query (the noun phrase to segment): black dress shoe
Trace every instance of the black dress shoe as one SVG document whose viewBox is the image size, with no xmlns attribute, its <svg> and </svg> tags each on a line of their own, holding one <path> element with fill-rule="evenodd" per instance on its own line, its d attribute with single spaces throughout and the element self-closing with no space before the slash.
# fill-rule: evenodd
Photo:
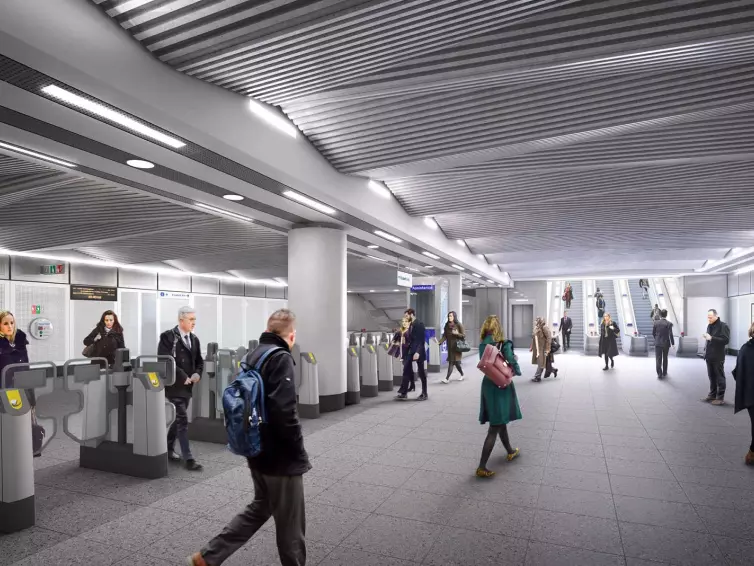
<svg viewBox="0 0 754 566">
<path fill-rule="evenodd" d="M 428 395 L 425 393 L 423 393 L 417 397 L 417 400 L 420 401 L 424 401 L 428 400 Z"/>
<path fill-rule="evenodd" d="M 203 466 L 195 461 L 196 460 L 192 459 L 186 462 L 186 468 L 190 471 L 199 471 L 203 470 Z"/>
<path fill-rule="evenodd" d="M 179 462 L 181 461 L 181 457 L 174 451 L 169 449 L 168 454 L 168 459 L 171 461 L 175 462 Z"/>
<path fill-rule="evenodd" d="M 605 366 L 603 369 L 603 371 L 607 371 L 609 369 L 608 366 Z"/>
<path fill-rule="evenodd" d="M 395 398 L 397 400 L 405 400 L 407 399 L 407 395 L 402 393 L 398 393 Z"/>
<path fill-rule="evenodd" d="M 416 390 L 415 385 L 413 385 L 413 384 L 409 387 L 408 392 L 412 392 Z"/>
</svg>

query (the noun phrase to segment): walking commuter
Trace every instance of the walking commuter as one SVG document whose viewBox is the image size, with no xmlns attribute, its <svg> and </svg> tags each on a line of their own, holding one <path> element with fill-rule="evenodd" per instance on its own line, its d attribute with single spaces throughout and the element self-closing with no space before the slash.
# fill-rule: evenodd
<svg viewBox="0 0 754 566">
<path fill-rule="evenodd" d="M 655 321 L 659 321 L 661 318 L 661 314 L 662 310 L 660 309 L 658 304 L 655 304 L 650 314 L 650 316 L 651 320 Z"/>
<path fill-rule="evenodd" d="M 541 382 L 543 372 L 548 364 L 550 353 L 552 338 L 552 333 L 542 317 L 537 317 L 534 327 L 532 341 L 530 348 L 532 355 L 532 363 L 538 366 L 534 377 L 532 381 L 537 382 Z"/>
<path fill-rule="evenodd" d="M 482 425 L 489 423 L 489 427 L 483 447 L 481 458 L 476 473 L 478 477 L 489 478 L 496 473 L 487 468 L 487 463 L 498 437 L 502 442 L 507 452 L 507 461 L 511 461 L 520 455 L 518 447 L 514 449 L 510 443 L 507 426 L 511 421 L 520 420 L 522 416 L 516 392 L 515 385 L 511 382 L 506 388 L 501 388 L 485 375 L 482 380 L 481 388 L 480 411 L 479 420 Z M 521 371 L 513 350 L 513 343 L 509 340 L 505 340 L 498 316 L 488 316 L 483 325 L 481 331 L 479 351 L 480 360 L 487 345 L 494 343 L 503 355 L 506 361 L 513 369 L 515 375 L 520 376 Z"/>
<path fill-rule="evenodd" d="M 653 327 L 653 336 L 655 340 L 656 368 L 658 378 L 662 378 L 667 377 L 668 365 L 668 356 L 670 347 L 674 345 L 673 324 L 667 320 L 668 311 L 664 309 L 660 311 L 660 319 L 655 321 Z"/>
<path fill-rule="evenodd" d="M 165 388 L 166 397 L 175 407 L 175 419 L 168 432 L 167 442 L 169 460 L 177 462 L 182 458 L 175 452 L 174 448 L 176 437 L 179 443 L 183 459 L 187 468 L 192 471 L 200 471 L 204 467 L 197 463 L 191 452 L 188 436 L 188 417 L 187 412 L 194 384 L 200 381 L 204 365 L 199 339 L 192 332 L 196 323 L 196 314 L 193 308 L 186 306 L 178 310 L 178 326 L 161 333 L 157 355 L 168 355 L 174 357 L 176 375 L 174 384 Z"/>
<path fill-rule="evenodd" d="M 457 350 L 458 341 L 465 338 L 464 329 L 455 312 L 451 311 L 445 324 L 442 335 L 438 343 L 441 344 L 447 341 L 448 345 L 448 371 L 446 377 L 442 379 L 442 383 L 449 383 L 454 367 L 459 371 L 460 375 L 459 381 L 464 381 L 464 374 L 462 366 L 462 353 Z"/>
<path fill-rule="evenodd" d="M 570 347 L 570 340 L 573 324 L 572 319 L 568 316 L 568 312 L 564 310 L 563 316 L 560 321 L 560 330 L 562 334 L 563 340 L 563 352 L 567 352 Z"/>
<path fill-rule="evenodd" d="M 602 320 L 604 316 L 606 305 L 604 297 L 599 288 L 597 288 L 595 295 L 595 300 L 597 311 L 597 316 L 598 320 Z"/>
<path fill-rule="evenodd" d="M 600 333 L 599 348 L 598 352 L 599 356 L 604 356 L 605 360 L 605 366 L 602 370 L 609 370 L 608 361 L 610 365 L 610 368 L 614 368 L 614 358 L 620 354 L 617 345 L 617 337 L 620 333 L 619 326 L 611 318 L 610 313 L 605 313 L 600 326 Z"/>
<path fill-rule="evenodd" d="M 703 336 L 707 342 L 705 352 L 705 357 L 710 385 L 710 392 L 702 401 L 709 402 L 714 405 L 724 405 L 724 397 L 726 389 L 726 381 L 724 369 L 726 350 L 730 337 L 729 326 L 720 319 L 715 309 L 709 309 L 708 314 L 708 324 L 707 331 Z"/>
<path fill-rule="evenodd" d="M 639 280 L 639 285 L 642 290 L 642 296 L 644 299 L 648 298 L 649 281 L 645 278 Z"/>
<path fill-rule="evenodd" d="M 403 361 L 403 379 L 396 398 L 398 400 L 406 400 L 410 382 L 414 379 L 412 363 L 416 362 L 419 376 L 422 386 L 422 393 L 416 399 L 420 401 L 428 400 L 427 387 L 427 378 L 425 365 L 426 359 L 425 336 L 426 331 L 424 323 L 417 320 L 414 309 L 407 309 L 404 314 L 408 319 L 410 326 L 406 333 L 407 341 L 406 354 Z"/>
<path fill-rule="evenodd" d="M 411 324 L 408 316 L 404 314 L 402 318 L 400 330 L 400 359 L 403 364 L 405 359 L 407 357 L 408 349 L 408 334 Z M 415 391 L 415 374 L 413 371 L 413 363 L 412 365 L 410 384 L 407 392 L 411 392 Z"/>
<path fill-rule="evenodd" d="M 275 523 L 277 546 L 281 565 L 286 566 L 304 566 L 306 562 L 305 532 L 306 528 L 303 475 L 312 468 L 304 444 L 302 430 L 297 411 L 294 364 L 291 350 L 296 340 L 295 315 L 285 308 L 273 313 L 268 320 L 266 331 L 261 334 L 258 347 L 246 355 L 245 362 L 253 368 L 263 355 L 274 347 L 280 350 L 272 352 L 262 365 L 260 372 L 264 385 L 264 399 L 267 421 L 261 429 L 261 453 L 256 457 L 247 459 L 254 485 L 254 500 L 199 552 L 186 559 L 188 566 L 219 566 L 250 539 L 272 517 Z"/>
<path fill-rule="evenodd" d="M 554 367 L 554 355 L 560 348 L 557 337 L 553 337 L 551 340 L 551 346 L 550 351 L 546 358 L 545 363 L 545 369 L 544 378 L 549 378 L 552 373 L 556 379 L 558 375 L 558 369 Z"/>
<path fill-rule="evenodd" d="M 571 284 L 567 283 L 562 297 L 565 304 L 566 309 L 571 309 L 571 303 L 573 299 L 573 292 Z"/>
<path fill-rule="evenodd" d="M 754 322 L 748 330 L 749 341 L 741 347 L 738 354 L 736 366 L 733 371 L 733 375 L 736 385 L 734 413 L 747 409 L 751 423 L 752 437 L 750 447 L 745 459 L 745 464 L 754 466 Z"/>
<path fill-rule="evenodd" d="M 114 364 L 116 350 L 125 348 L 123 329 L 119 322 L 117 315 L 111 310 L 106 310 L 92 332 L 85 338 L 83 342 L 86 347 L 84 351 L 84 355 L 91 358 L 96 357 L 106 358 L 110 367 Z"/>
</svg>

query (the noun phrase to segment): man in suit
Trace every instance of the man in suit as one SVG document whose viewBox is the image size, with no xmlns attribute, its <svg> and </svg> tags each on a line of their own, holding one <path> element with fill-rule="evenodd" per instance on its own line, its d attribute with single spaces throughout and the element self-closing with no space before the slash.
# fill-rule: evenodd
<svg viewBox="0 0 754 566">
<path fill-rule="evenodd" d="M 396 399 L 403 400 L 407 399 L 407 394 L 409 386 L 413 378 L 413 362 L 417 363 L 419 377 L 422 385 L 422 394 L 416 399 L 421 401 L 428 400 L 427 389 L 427 378 L 425 366 L 426 359 L 425 336 L 425 324 L 417 320 L 414 309 L 407 309 L 404 314 L 411 325 L 406 333 L 407 341 L 406 353 L 403 360 L 403 378 Z"/>
<path fill-rule="evenodd" d="M 709 309 L 708 314 L 708 324 L 707 331 L 703 336 L 707 342 L 705 357 L 710 383 L 710 391 L 707 397 L 701 400 L 715 405 L 724 405 L 724 398 L 726 387 L 726 381 L 724 367 L 727 346 L 730 338 L 729 326 L 720 319 L 715 309 Z"/>
<path fill-rule="evenodd" d="M 663 309 L 660 312 L 660 319 L 654 322 L 652 334 L 655 340 L 656 368 L 658 379 L 667 377 L 669 347 L 674 346 L 673 324 L 667 320 L 667 310 Z"/>
<path fill-rule="evenodd" d="M 566 352 L 570 347 L 570 339 L 572 328 L 573 322 L 568 315 L 567 311 L 564 311 L 563 316 L 560 322 L 560 329 L 562 333 L 563 337 L 563 352 Z"/>
<path fill-rule="evenodd" d="M 193 308 L 187 306 L 179 309 L 177 326 L 162 333 L 158 347 L 158 355 L 167 355 L 174 358 L 176 367 L 175 383 L 165 389 L 166 397 L 175 407 L 176 417 L 168 432 L 168 456 L 171 461 L 180 461 L 181 457 L 174 450 L 175 440 L 178 439 L 181 450 L 187 469 L 198 472 L 204 468 L 197 463 L 191 452 L 188 437 L 188 406 L 192 396 L 193 385 L 200 380 L 204 366 L 199 339 L 192 332 L 196 323 L 196 314 Z"/>
<path fill-rule="evenodd" d="M 595 294 L 595 299 L 597 311 L 597 321 L 598 325 L 601 323 L 605 313 L 606 303 L 604 299 L 604 296 L 598 287 Z"/>
</svg>

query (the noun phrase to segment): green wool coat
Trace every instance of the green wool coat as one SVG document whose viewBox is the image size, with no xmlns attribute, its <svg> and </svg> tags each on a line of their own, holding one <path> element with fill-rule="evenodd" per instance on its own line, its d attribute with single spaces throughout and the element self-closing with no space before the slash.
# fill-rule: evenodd
<svg viewBox="0 0 754 566">
<path fill-rule="evenodd" d="M 479 419 L 481 424 L 499 425 L 523 418 L 521 412 L 515 389 L 514 383 L 503 389 L 499 388 L 492 380 L 485 376 L 482 381 Z M 505 341 L 502 352 L 505 358 L 513 367 L 516 375 L 521 376 L 520 367 L 514 356 L 511 341 Z M 486 347 L 489 344 L 496 344 L 491 336 L 487 336 L 479 345 L 480 360 Z"/>
</svg>

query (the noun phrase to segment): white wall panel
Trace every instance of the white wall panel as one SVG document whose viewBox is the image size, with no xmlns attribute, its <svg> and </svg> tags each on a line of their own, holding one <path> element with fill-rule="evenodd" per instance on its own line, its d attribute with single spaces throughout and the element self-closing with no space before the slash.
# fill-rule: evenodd
<svg viewBox="0 0 754 566">
<path fill-rule="evenodd" d="M 0 258 L 0 279 L 8 279 L 10 275 L 10 256 L 1 255 Z"/>
<path fill-rule="evenodd" d="M 686 325 L 689 336 L 700 338 L 706 331 L 708 323 L 707 318 L 707 314 L 710 309 L 715 309 L 722 320 L 730 325 L 730 321 L 728 317 L 728 307 L 729 299 L 726 297 L 688 297 L 686 300 Z"/>
<path fill-rule="evenodd" d="M 194 293 L 203 293 L 215 295 L 219 294 L 220 291 L 219 280 L 203 277 L 191 277 L 191 283 L 192 287 L 191 291 Z"/>
<path fill-rule="evenodd" d="M 246 308 L 245 316 L 246 320 L 246 342 L 253 339 L 258 339 L 261 334 L 266 328 L 266 322 L 268 318 L 268 307 L 267 300 L 255 298 L 245 298 Z"/>
<path fill-rule="evenodd" d="M 11 259 L 11 272 L 13 280 L 66 284 L 69 282 L 69 273 L 70 265 L 54 260 L 46 260 L 14 256 Z M 65 273 L 61 274 L 41 274 L 41 267 L 44 265 L 49 265 L 63 263 L 65 264 Z"/>
<path fill-rule="evenodd" d="M 153 290 L 157 288 L 157 275 L 153 273 L 150 273 L 125 269 L 119 269 L 119 286 L 124 288 L 145 289 Z"/>
<path fill-rule="evenodd" d="M 221 307 L 221 338 L 220 347 L 234 349 L 242 345 L 247 345 L 245 326 L 245 318 L 244 299 L 240 297 L 228 297 L 224 296 L 220 297 Z"/>
<path fill-rule="evenodd" d="M 749 340 L 748 335 L 748 330 L 753 321 L 752 314 L 752 308 L 754 308 L 754 294 L 749 294 L 730 298 L 729 301 L 729 308 L 730 318 L 729 323 L 731 334 L 731 338 L 729 347 L 736 350 Z"/>
<path fill-rule="evenodd" d="M 746 273 L 744 274 L 738 275 L 738 295 L 744 295 L 751 294 L 753 290 L 751 284 L 751 273 Z"/>
<path fill-rule="evenodd" d="M 30 361 L 44 361 L 65 362 L 69 357 L 69 344 L 68 340 L 69 324 L 69 286 L 38 283 L 11 282 L 12 310 L 15 316 L 18 328 L 24 331 L 29 337 L 29 355 Z M 48 318 L 53 324 L 53 335 L 43 341 L 30 336 L 29 327 L 32 320 L 39 317 Z M 41 305 L 41 314 L 31 314 L 31 305 Z"/>
<path fill-rule="evenodd" d="M 118 268 L 76 264 L 70 264 L 70 283 L 75 284 L 106 286 L 114 287 L 118 285 Z"/>
<path fill-rule="evenodd" d="M 140 325 L 141 341 L 139 351 L 139 355 L 156 355 L 159 335 L 157 323 L 157 308 L 158 300 L 156 292 L 141 292 L 141 327 Z M 177 308 L 172 318 L 174 322 L 170 323 L 163 329 L 159 331 L 160 332 L 175 325 L 177 320 Z"/>
<path fill-rule="evenodd" d="M 186 275 L 161 274 L 158 275 L 158 289 L 160 290 L 180 292 L 191 292 L 191 276 Z"/>
<path fill-rule="evenodd" d="M 119 310 L 118 314 L 121 325 L 124 330 L 124 337 L 126 345 L 132 358 L 138 357 L 141 353 L 141 348 L 140 338 L 142 325 L 141 320 L 140 297 L 141 291 L 135 290 L 127 290 L 121 289 L 119 293 Z"/>
<path fill-rule="evenodd" d="M 219 297 L 208 295 L 195 295 L 193 298 L 193 306 L 196 311 L 197 320 L 195 332 L 200 340 L 203 352 L 206 352 L 206 345 L 211 342 L 219 342 Z"/>
<path fill-rule="evenodd" d="M 10 305 L 10 283 L 6 281 L 0 281 L 0 311 L 9 309 Z"/>
</svg>

